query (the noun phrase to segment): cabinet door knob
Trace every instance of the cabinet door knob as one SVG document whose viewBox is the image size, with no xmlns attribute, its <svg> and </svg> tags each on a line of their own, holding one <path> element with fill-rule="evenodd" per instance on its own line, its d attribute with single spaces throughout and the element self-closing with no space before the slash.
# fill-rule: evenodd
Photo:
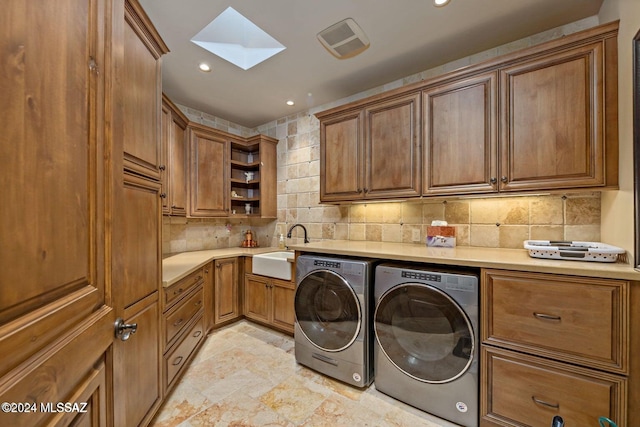
<svg viewBox="0 0 640 427">
<path fill-rule="evenodd" d="M 358 194 L 362 193 L 362 189 L 360 188 L 358 188 L 357 191 Z"/>
<path fill-rule="evenodd" d="M 506 176 L 502 176 L 501 179 L 501 180 L 503 183 L 507 183 L 508 180 Z"/>
<path fill-rule="evenodd" d="M 164 165 L 160 165 L 159 168 L 159 170 L 163 171 L 166 170 L 166 166 Z"/>
<path fill-rule="evenodd" d="M 163 193 L 160 194 L 160 197 L 164 199 L 167 197 L 167 194 L 163 192 Z"/>
<path fill-rule="evenodd" d="M 118 318 L 115 322 L 115 333 L 116 337 L 123 341 L 127 341 L 130 337 L 131 334 L 135 334 L 137 330 L 137 323 L 126 324 L 122 318 Z"/>
<path fill-rule="evenodd" d="M 490 183 L 492 184 L 496 184 L 497 182 L 497 178 L 493 177 L 490 179 Z"/>
</svg>

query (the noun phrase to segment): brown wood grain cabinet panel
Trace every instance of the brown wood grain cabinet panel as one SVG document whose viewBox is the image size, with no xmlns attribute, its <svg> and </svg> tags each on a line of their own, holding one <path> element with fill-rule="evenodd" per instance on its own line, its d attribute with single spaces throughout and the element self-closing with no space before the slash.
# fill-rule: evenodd
<svg viewBox="0 0 640 427">
<path fill-rule="evenodd" d="M 229 198 L 227 169 L 229 142 L 221 136 L 200 127 L 196 128 L 191 124 L 190 129 L 190 187 L 188 216 L 195 217 L 205 217 L 228 216 Z"/>
<path fill-rule="evenodd" d="M 125 310 L 124 321 L 128 324 L 137 323 L 137 331 L 126 341 L 114 340 L 114 376 L 113 380 L 114 406 L 114 415 L 115 425 L 139 425 L 149 420 L 160 404 L 162 399 L 161 362 L 162 341 L 160 331 L 160 302 L 157 292 Z"/>
<path fill-rule="evenodd" d="M 270 291 L 269 287 L 270 283 L 269 279 L 264 277 L 248 274 L 245 276 L 244 301 L 244 314 L 247 318 L 264 322 L 270 322 Z"/>
<path fill-rule="evenodd" d="M 104 288 L 102 274 L 98 270 L 99 248 L 103 241 L 102 180 L 103 157 L 101 136 L 98 127 L 104 110 L 95 95 L 104 85 L 103 76 L 88 67 L 93 58 L 96 67 L 104 67 L 104 41 L 102 33 L 104 1 L 67 1 L 39 6 L 38 13 L 32 13 L 23 2 L 11 0 L 3 3 L 0 35 L 0 59 L 4 65 L 0 71 L 0 109 L 3 119 L 3 129 L 0 138 L 0 181 L 3 187 L 3 219 L 0 223 L 0 237 L 7 244 L 0 245 L 0 322 L 4 323 L 38 307 L 43 306 L 84 286 Z"/>
<path fill-rule="evenodd" d="M 278 328 L 291 334 L 293 334 L 294 329 L 295 317 L 294 303 L 295 295 L 295 282 L 287 282 L 274 279 L 272 289 L 271 287 L 272 299 L 272 324 Z"/>
<path fill-rule="evenodd" d="M 600 186 L 605 182 L 605 156 L 603 128 L 604 111 L 603 68 L 604 59 L 603 42 L 596 42 L 501 69 L 502 111 L 502 174 L 507 179 L 501 182 L 501 191 L 513 190 Z"/>
<path fill-rule="evenodd" d="M 114 284 L 120 292 L 118 296 L 125 308 L 151 294 L 158 291 L 160 281 L 159 254 L 161 250 L 159 235 L 161 225 L 159 183 L 140 178 L 134 175 L 126 174 L 122 193 L 123 201 L 120 214 L 114 219 L 114 241 L 117 249 L 113 254 L 115 264 L 118 269 L 114 275 Z"/>
<path fill-rule="evenodd" d="M 320 127 L 321 140 L 320 151 L 321 164 L 320 197 L 322 201 L 333 201 L 361 199 L 364 195 L 364 147 L 363 110 L 347 111 L 347 112 L 321 120 Z"/>
<path fill-rule="evenodd" d="M 244 315 L 248 318 L 287 333 L 293 334 L 295 319 L 294 305 L 295 289 L 295 282 L 282 280 L 251 274 L 246 274 L 244 284 Z"/>
<path fill-rule="evenodd" d="M 123 130 L 124 168 L 156 180 L 160 180 L 161 148 L 161 131 L 160 127 L 161 103 L 161 55 L 168 51 L 161 39 L 152 37 L 148 23 L 144 23 L 146 16 L 140 7 L 127 1 L 125 9 L 123 68 L 121 75 L 123 87 L 128 89 L 121 92 L 124 117 L 129 118 L 123 122 Z"/>
<path fill-rule="evenodd" d="M 420 94 L 416 93 L 372 105 L 365 109 L 365 142 L 366 176 L 364 192 L 367 198 L 410 197 L 420 195 L 421 183 L 420 126 Z"/>
<path fill-rule="evenodd" d="M 629 283 L 625 281 L 605 280 L 527 273 L 489 271 L 485 272 L 483 284 L 483 300 L 486 311 L 482 341 L 518 350 L 523 350 L 615 372 L 624 373 L 628 371 L 628 313 Z"/>
<path fill-rule="evenodd" d="M 567 425 L 584 426 L 598 425 L 598 418 L 603 415 L 623 425 L 626 418 L 625 402 L 626 398 L 627 382 L 624 377 L 578 367 L 483 346 L 481 358 L 485 367 L 486 376 L 481 385 L 489 399 L 485 401 L 481 411 L 482 425 L 528 426 L 545 427 L 549 426 L 554 415 L 560 415 Z"/>
<path fill-rule="evenodd" d="M 219 324 L 225 322 L 236 319 L 241 315 L 239 311 L 240 305 L 239 297 L 238 268 L 238 258 L 223 258 L 215 261 L 215 284 L 214 307 L 215 324 Z"/>
<path fill-rule="evenodd" d="M 475 76 L 462 78 L 453 82 L 429 88 L 423 92 L 423 137 L 424 143 L 423 162 L 423 194 L 447 194 L 493 192 L 497 190 L 497 72 L 490 72 Z"/>
<path fill-rule="evenodd" d="M 105 261 L 108 236 L 108 212 L 104 205 L 108 195 L 105 179 L 108 169 L 104 127 L 107 105 L 112 101 L 105 93 L 110 64 L 106 51 L 108 42 L 105 28 L 109 21 L 110 2 L 95 0 L 45 2 L 36 6 L 20 0 L 3 1 L 0 22 L 0 110 L 4 122 L 0 138 L 0 180 L 3 190 L 0 256 L 0 402 L 36 403 L 38 412 L 26 414 L 21 412 L 0 414 L 0 424 L 4 426 L 65 425 L 74 421 L 72 416 L 43 412 L 39 404 L 89 398 L 91 386 L 103 397 L 101 404 L 91 407 L 92 418 L 83 425 L 106 426 L 110 409 L 105 398 L 105 364 L 112 341 L 115 317 L 110 300 Z M 98 370 L 102 385 L 89 384 Z"/>
<path fill-rule="evenodd" d="M 160 167 L 162 187 L 162 192 L 166 195 L 163 199 L 163 215 L 186 216 L 186 211 L 187 175 L 186 177 L 187 166 L 186 162 L 187 156 L 187 129 L 188 119 L 168 97 L 163 94 L 162 99 L 162 163 Z"/>
</svg>

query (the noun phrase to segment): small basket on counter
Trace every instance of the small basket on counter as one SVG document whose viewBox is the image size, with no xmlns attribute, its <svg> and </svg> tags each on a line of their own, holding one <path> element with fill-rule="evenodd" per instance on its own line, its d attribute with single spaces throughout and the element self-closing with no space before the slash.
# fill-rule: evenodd
<svg viewBox="0 0 640 427">
<path fill-rule="evenodd" d="M 625 254 L 625 250 L 621 248 L 606 244 L 597 242 L 571 241 L 526 240 L 523 247 L 529 251 L 529 256 L 536 258 L 567 260 L 589 261 L 600 262 L 617 262 L 619 254 Z"/>
</svg>

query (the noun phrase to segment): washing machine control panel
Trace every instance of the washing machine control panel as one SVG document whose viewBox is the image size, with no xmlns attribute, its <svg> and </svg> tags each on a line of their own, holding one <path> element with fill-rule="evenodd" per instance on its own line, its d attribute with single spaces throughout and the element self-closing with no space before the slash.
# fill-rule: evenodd
<svg viewBox="0 0 640 427">
<path fill-rule="evenodd" d="M 420 272 L 416 271 L 402 271 L 401 276 L 404 278 L 412 279 L 416 280 L 436 282 L 441 282 L 441 275 L 429 273 Z"/>
<path fill-rule="evenodd" d="M 323 260 L 315 260 L 314 262 L 314 266 L 324 267 L 335 268 L 339 269 L 341 267 L 341 263 L 339 262 Z"/>
</svg>

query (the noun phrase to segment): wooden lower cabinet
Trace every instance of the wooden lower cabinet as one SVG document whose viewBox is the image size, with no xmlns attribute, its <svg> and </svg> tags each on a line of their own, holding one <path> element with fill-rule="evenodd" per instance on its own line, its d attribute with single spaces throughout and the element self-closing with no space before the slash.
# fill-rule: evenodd
<svg viewBox="0 0 640 427">
<path fill-rule="evenodd" d="M 598 417 L 607 416 L 621 427 L 634 425 L 628 419 L 628 410 L 632 410 L 632 391 L 636 374 L 628 357 L 632 343 L 629 333 L 630 317 L 631 283 L 623 280 L 599 279 L 562 275 L 485 269 L 482 273 L 481 296 L 482 327 L 481 384 L 481 425 L 548 427 L 554 415 L 562 416 L 567 426 L 598 426 Z"/>
<path fill-rule="evenodd" d="M 294 307 L 295 283 L 246 273 L 244 287 L 244 313 L 246 317 L 288 333 L 293 333 L 295 318 Z"/>
<path fill-rule="evenodd" d="M 217 325 L 237 319 L 241 316 L 238 280 L 238 274 L 239 266 L 237 257 L 225 258 L 215 260 L 214 301 L 214 323 Z"/>
<path fill-rule="evenodd" d="M 627 379 L 623 376 L 617 375 L 487 346 L 483 346 L 481 356 L 484 378 L 481 384 L 481 412 L 482 425 L 549 427 L 554 415 L 560 415 L 568 426 L 597 426 L 599 417 L 604 416 L 621 423 L 625 418 Z"/>
<path fill-rule="evenodd" d="M 190 361 L 196 355 L 196 350 L 206 336 L 205 315 L 205 272 L 206 267 L 197 270 L 173 285 L 165 288 L 163 318 L 163 388 L 165 397 L 176 383 Z M 174 296 L 180 290 L 178 298 Z"/>
</svg>

